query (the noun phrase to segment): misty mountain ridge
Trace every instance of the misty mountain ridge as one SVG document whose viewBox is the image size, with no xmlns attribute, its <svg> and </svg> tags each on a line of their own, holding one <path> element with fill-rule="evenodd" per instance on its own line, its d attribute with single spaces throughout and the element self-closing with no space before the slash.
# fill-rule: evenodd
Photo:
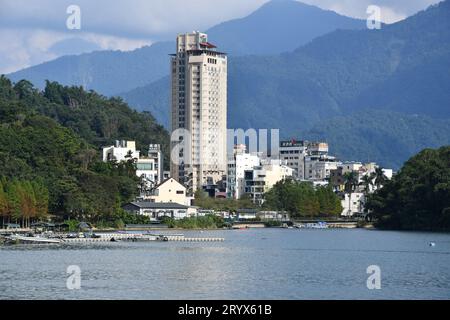
<svg viewBox="0 0 450 320">
<path fill-rule="evenodd" d="M 366 160 L 368 154 L 374 155 L 375 150 L 381 153 L 376 158 L 387 165 L 397 167 L 411 155 L 427 145 L 433 147 L 449 143 L 450 131 L 447 122 L 441 123 L 437 120 L 450 119 L 450 16 L 450 1 L 445 1 L 398 23 L 383 26 L 381 30 L 339 30 L 320 37 L 292 52 L 269 56 L 255 56 L 229 57 L 228 120 L 230 128 L 280 128 L 283 137 L 314 138 L 320 137 L 333 142 L 331 149 L 337 150 L 342 158 Z M 139 109 L 150 110 L 161 123 L 168 126 L 169 104 L 169 78 L 165 77 L 151 84 L 122 94 L 126 101 Z M 374 122 L 365 122 L 365 130 L 356 125 L 364 113 L 362 110 L 371 110 L 367 118 L 374 117 Z M 396 147 L 377 149 L 377 145 L 384 145 L 395 136 L 397 133 Z M 391 126 L 393 120 L 404 124 L 405 135 Z M 353 134 L 366 141 L 353 145 L 347 144 Z M 424 126 L 419 126 L 414 115 L 424 120 Z M 338 132 L 340 137 L 348 137 L 340 141 L 334 141 Z M 340 127 L 329 126 L 332 122 L 341 123 Z M 385 128 L 385 122 L 391 125 Z M 385 132 L 384 136 L 376 133 Z"/>
<path fill-rule="evenodd" d="M 346 17 L 339 14 L 295 1 L 289 0 L 268 2 L 251 14 L 246 17 L 225 22 L 206 30 L 210 40 L 218 45 L 220 49 L 232 56 L 252 54 L 261 55 L 291 51 L 319 36 L 338 29 L 360 29 L 365 27 L 365 21 Z M 175 51 L 175 41 L 166 41 L 143 47 L 129 52 L 115 51 L 97 51 L 76 56 L 66 56 L 9 74 L 8 77 L 14 81 L 25 79 L 30 81 L 39 88 L 43 88 L 47 79 L 66 85 L 81 85 L 85 88 L 95 90 L 105 95 L 114 95 L 144 86 L 169 74 L 168 55 Z"/>
</svg>

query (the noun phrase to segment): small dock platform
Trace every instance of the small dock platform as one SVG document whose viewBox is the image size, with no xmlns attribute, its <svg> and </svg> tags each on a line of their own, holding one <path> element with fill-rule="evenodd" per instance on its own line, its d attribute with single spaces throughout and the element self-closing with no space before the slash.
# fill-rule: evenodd
<svg viewBox="0 0 450 320">
<path fill-rule="evenodd" d="M 225 240 L 224 238 L 214 237 L 186 237 L 182 235 L 156 235 L 134 234 L 98 234 L 99 237 L 71 238 L 66 238 L 62 239 L 62 243 L 80 243 L 105 242 L 128 241 L 132 242 L 145 241 L 167 241 L 190 242 L 220 242 Z"/>
</svg>

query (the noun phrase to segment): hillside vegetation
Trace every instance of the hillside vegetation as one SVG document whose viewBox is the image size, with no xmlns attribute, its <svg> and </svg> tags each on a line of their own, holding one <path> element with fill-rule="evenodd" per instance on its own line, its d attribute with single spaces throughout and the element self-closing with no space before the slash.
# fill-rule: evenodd
<svg viewBox="0 0 450 320">
<path fill-rule="evenodd" d="M 96 221 L 113 218 L 119 212 L 120 205 L 134 198 L 137 192 L 138 179 L 135 175 L 134 161 L 123 163 L 101 163 L 100 147 L 112 144 L 115 139 L 134 139 L 143 152 L 149 143 L 161 143 L 167 151 L 168 136 L 166 131 L 156 123 L 150 114 L 133 111 L 119 99 L 114 98 L 108 99 L 94 92 L 86 92 L 80 87 L 65 87 L 49 81 L 44 91 L 39 91 L 26 80 L 14 84 L 3 75 L 0 79 L 0 176 L 2 180 L 2 191 L 8 193 L 12 186 L 17 186 L 17 196 L 25 188 L 30 189 L 29 183 L 38 183 L 37 188 L 46 188 L 41 193 L 48 194 L 48 212 L 61 217 L 73 217 Z M 10 218 L 16 217 L 17 208 L 11 200 L 9 204 L 0 208 L 1 215 Z"/>
<path fill-rule="evenodd" d="M 377 220 L 377 226 L 381 228 L 401 230 L 450 230 L 450 145 L 437 149 L 426 149 L 408 160 L 397 175 L 381 189 L 371 196 L 367 206 Z"/>
</svg>

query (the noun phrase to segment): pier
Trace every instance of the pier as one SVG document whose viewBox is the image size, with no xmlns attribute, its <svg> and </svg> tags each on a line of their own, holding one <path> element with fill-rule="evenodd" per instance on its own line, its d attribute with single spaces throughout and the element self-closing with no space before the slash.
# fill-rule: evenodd
<svg viewBox="0 0 450 320">
<path fill-rule="evenodd" d="M 185 237 L 181 235 L 147 235 L 135 234 L 137 235 L 129 234 L 109 234 L 105 235 L 100 235 L 100 237 L 94 238 L 95 237 L 75 238 L 68 238 L 62 239 L 62 243 L 83 243 L 104 242 L 127 241 L 133 242 L 144 241 L 167 241 L 190 242 L 221 242 L 225 240 L 224 238 L 214 237 Z"/>
<path fill-rule="evenodd" d="M 61 243 L 94 243 L 105 242 L 128 241 L 132 242 L 143 241 L 167 241 L 190 242 L 222 242 L 226 239 L 222 238 L 185 238 L 167 237 L 165 238 L 159 238 L 161 239 L 155 238 L 154 239 L 148 238 L 125 238 L 119 239 L 113 238 L 107 239 L 109 238 L 73 238 L 63 239 Z"/>
</svg>

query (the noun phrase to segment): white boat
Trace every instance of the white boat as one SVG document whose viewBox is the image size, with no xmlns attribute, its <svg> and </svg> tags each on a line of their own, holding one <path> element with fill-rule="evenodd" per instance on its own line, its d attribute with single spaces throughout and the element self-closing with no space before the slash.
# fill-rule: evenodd
<svg viewBox="0 0 450 320">
<path fill-rule="evenodd" d="M 301 228 L 310 229 L 327 229 L 328 227 L 327 223 L 325 222 L 319 222 L 315 223 L 300 223 L 294 224 L 294 228 L 296 228 L 303 229 Z"/>
<path fill-rule="evenodd" d="M 27 243 L 38 243 L 53 244 L 57 244 L 62 242 L 62 240 L 58 239 L 51 239 L 42 237 L 28 236 L 14 235 L 13 235 L 5 237 L 8 241 L 12 242 Z"/>
<path fill-rule="evenodd" d="M 327 223 L 325 222 L 318 222 L 316 223 L 308 223 L 306 224 L 306 228 L 317 229 L 327 229 L 328 227 Z"/>
</svg>

